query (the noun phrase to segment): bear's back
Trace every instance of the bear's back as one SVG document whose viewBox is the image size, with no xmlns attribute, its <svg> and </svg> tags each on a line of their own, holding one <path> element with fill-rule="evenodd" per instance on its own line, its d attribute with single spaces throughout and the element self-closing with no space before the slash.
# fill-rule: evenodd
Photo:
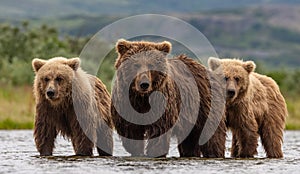
<svg viewBox="0 0 300 174">
<path fill-rule="evenodd" d="M 276 82 L 271 78 L 265 75 L 263 75 L 253 72 L 255 73 L 252 73 L 253 76 L 258 79 L 261 83 L 267 90 L 268 94 L 271 94 L 275 96 L 276 95 L 281 92 L 280 91 L 279 88 Z"/>
<path fill-rule="evenodd" d="M 182 81 L 187 80 L 187 85 L 191 86 L 191 80 L 195 80 L 198 89 L 193 89 L 193 91 L 188 91 L 184 94 L 189 95 L 195 100 L 197 92 L 199 95 L 200 106 L 199 111 L 199 115 L 201 115 L 202 119 L 208 117 L 210 112 L 216 117 L 222 115 L 224 110 L 225 104 L 225 88 L 221 84 L 221 80 L 214 74 L 212 72 L 196 61 L 184 55 L 180 55 L 170 60 L 170 64 L 177 64 L 174 62 L 180 62 L 184 63 L 188 70 L 190 74 L 189 74 L 187 79 L 187 76 L 180 77 Z M 176 67 L 177 73 L 181 75 L 183 71 L 181 67 Z"/>
<path fill-rule="evenodd" d="M 287 111 L 285 100 L 283 96 L 280 91 L 279 87 L 275 81 L 270 77 L 256 73 L 252 73 L 252 77 L 253 76 L 258 79 L 263 86 L 264 86 L 266 93 L 266 99 L 269 106 L 279 106 L 277 107 L 281 110 L 277 112 L 283 113 L 280 115 L 284 115 L 286 116 L 288 114 Z M 273 108 L 268 108 L 271 109 Z"/>
</svg>

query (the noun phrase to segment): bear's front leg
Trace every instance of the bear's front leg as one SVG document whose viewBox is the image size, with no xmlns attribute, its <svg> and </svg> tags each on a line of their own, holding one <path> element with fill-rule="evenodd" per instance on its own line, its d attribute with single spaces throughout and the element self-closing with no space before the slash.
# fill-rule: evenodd
<svg viewBox="0 0 300 174">
<path fill-rule="evenodd" d="M 76 155 L 81 156 L 92 156 L 93 154 L 93 150 L 94 144 L 84 133 L 79 135 L 71 137 L 72 141 L 73 147 Z"/>
<path fill-rule="evenodd" d="M 244 121 L 240 127 L 236 129 L 236 131 L 238 139 L 239 149 L 239 153 L 237 157 L 244 158 L 253 158 L 256 153 L 257 155 L 257 150 L 259 134 L 258 133 L 258 126 L 253 116 L 253 119 L 249 119 Z"/>
<path fill-rule="evenodd" d="M 140 157 L 144 156 L 144 148 L 145 144 L 144 141 L 146 140 L 140 139 L 136 140 L 127 138 L 125 137 L 121 137 L 122 144 L 126 151 L 132 155 L 130 156 L 136 157 Z M 139 133 L 138 131 L 137 134 Z"/>
<path fill-rule="evenodd" d="M 157 137 L 149 137 L 152 139 L 149 139 L 147 144 L 146 151 L 146 156 L 149 157 L 166 157 L 167 153 L 168 154 L 170 142 L 171 134 L 172 133 L 168 132 L 164 134 Z"/>
<path fill-rule="evenodd" d="M 194 127 L 187 137 L 178 145 L 178 150 L 181 158 L 182 157 L 200 157 L 201 155 L 201 153 L 199 143 L 199 139 L 201 131 L 199 128 L 195 127 Z M 177 135 L 177 141 L 179 141 L 183 138 Z"/>
<path fill-rule="evenodd" d="M 97 149 L 99 156 L 112 156 L 113 152 L 113 143 L 112 128 L 111 128 L 107 126 L 102 126 L 103 128 L 105 127 L 106 129 L 106 130 L 99 128 L 97 130 L 97 144 L 96 142 Z"/>
<path fill-rule="evenodd" d="M 82 129 L 79 124 L 80 123 L 76 123 L 76 124 L 71 131 L 72 131 L 71 139 L 75 153 L 76 155 L 81 156 L 92 156 L 93 154 L 93 152 L 94 142 L 91 140 L 89 138 Z M 87 131 L 85 132 L 90 133 L 89 137 L 94 137 L 94 135 L 90 134 L 93 132 L 89 131 Z"/>
<path fill-rule="evenodd" d="M 37 114 L 36 117 L 34 131 L 34 135 L 36 147 L 39 152 L 41 156 L 51 156 L 55 145 L 54 145 L 57 134 L 56 128 L 51 124 L 47 124 L 45 117 L 41 115 Z"/>
<path fill-rule="evenodd" d="M 206 143 L 201 146 L 201 151 L 203 155 L 203 157 L 208 158 L 224 158 L 225 156 L 225 151 L 226 133 L 226 126 L 224 121 L 221 121 L 218 126 L 218 127 L 214 133 L 214 134 Z M 199 141 L 200 143 L 200 140 Z"/>
<path fill-rule="evenodd" d="M 238 156 L 239 151 L 239 147 L 238 138 L 235 131 L 233 129 L 232 131 L 232 138 L 231 153 L 231 157 L 235 158 L 236 157 Z"/>
</svg>

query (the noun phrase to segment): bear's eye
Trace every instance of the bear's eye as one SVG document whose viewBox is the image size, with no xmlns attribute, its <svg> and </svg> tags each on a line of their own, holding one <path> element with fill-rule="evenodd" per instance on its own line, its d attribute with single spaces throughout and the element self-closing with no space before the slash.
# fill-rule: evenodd
<svg viewBox="0 0 300 174">
<path fill-rule="evenodd" d="M 136 68 L 140 68 L 142 66 L 139 64 L 134 64 L 135 69 Z"/>
<path fill-rule="evenodd" d="M 239 82 L 240 80 L 240 78 L 238 77 L 236 77 L 234 78 L 236 82 Z"/>
<path fill-rule="evenodd" d="M 228 81 L 229 78 L 228 77 L 224 77 L 224 80 L 227 81 Z"/>
<path fill-rule="evenodd" d="M 150 64 L 148 66 L 149 69 L 154 69 L 154 65 Z"/>
<path fill-rule="evenodd" d="M 63 79 L 61 77 L 57 77 L 55 80 L 58 82 L 61 82 Z"/>
<path fill-rule="evenodd" d="M 47 77 L 45 77 L 44 80 L 46 82 L 48 82 L 50 79 Z"/>
</svg>

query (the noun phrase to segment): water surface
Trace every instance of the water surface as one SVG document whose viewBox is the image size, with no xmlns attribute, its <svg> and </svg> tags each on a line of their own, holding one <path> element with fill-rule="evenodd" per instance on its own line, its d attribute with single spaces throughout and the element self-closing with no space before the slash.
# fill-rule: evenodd
<svg viewBox="0 0 300 174">
<path fill-rule="evenodd" d="M 72 156 L 74 153 L 70 142 L 61 137 L 57 137 L 56 146 L 52 157 L 39 157 L 34 144 L 33 136 L 33 132 L 29 130 L 21 130 L 17 131 L 0 131 L 0 173 L 66 173 L 116 173 L 120 174 L 125 173 L 141 173 L 159 174 L 174 173 L 178 174 L 183 173 L 259 173 L 270 173 L 274 174 L 279 173 L 300 173 L 300 131 L 286 131 L 284 141 L 284 159 L 267 159 L 260 143 L 259 145 L 258 154 L 255 159 L 235 159 L 229 158 L 230 139 L 231 135 L 228 135 L 226 159 L 181 158 L 178 158 L 179 154 L 176 148 L 176 142 L 172 141 L 168 157 L 159 159 L 141 158 L 133 158 L 128 155 L 122 147 L 118 137 L 115 136 L 114 157 L 80 157 Z M 95 149 L 94 153 L 97 154 Z"/>
</svg>

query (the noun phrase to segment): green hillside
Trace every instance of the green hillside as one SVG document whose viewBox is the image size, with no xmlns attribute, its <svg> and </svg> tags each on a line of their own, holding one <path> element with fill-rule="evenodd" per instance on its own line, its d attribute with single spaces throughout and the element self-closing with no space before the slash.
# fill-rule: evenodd
<svg viewBox="0 0 300 174">
<path fill-rule="evenodd" d="M 217 51 L 220 57 L 234 57 L 246 59 L 252 59 L 263 64 L 270 69 L 287 68 L 298 68 L 300 65 L 300 58 L 299 60 L 300 50 L 299 44 L 300 42 L 300 26 L 295 24 L 295 21 L 300 21 L 300 6 L 267 6 L 265 7 L 254 7 L 236 10 L 217 11 L 204 14 L 185 16 L 181 17 L 193 25 L 205 34 L 205 35 L 211 42 Z"/>
<path fill-rule="evenodd" d="M 262 64 L 269 69 L 288 68 L 297 68 L 300 64 L 300 60 L 298 57 L 300 50 L 298 44 L 300 40 L 300 2 L 296 0 L 243 0 L 239 1 L 231 0 L 213 0 L 198 1 L 190 0 L 183 1 L 171 0 L 160 1 L 156 0 L 151 1 L 145 0 L 90 0 L 86 1 L 78 0 L 58 0 L 48 1 L 26 0 L 26 3 L 21 3 L 17 0 L 2 0 L 0 3 L 0 21 L 11 23 L 17 25 L 21 23 L 25 20 L 29 20 L 32 26 L 38 27 L 42 24 L 48 24 L 58 29 L 61 36 L 70 34 L 77 37 L 91 36 L 105 26 L 121 18 L 135 14 L 154 13 L 165 14 L 178 17 L 190 23 L 202 32 L 211 42 L 220 56 L 221 57 L 239 57 L 245 59 L 253 59 Z"/>
<path fill-rule="evenodd" d="M 182 19 L 190 23 L 203 33 L 213 45 L 220 57 L 236 57 L 246 59 L 251 59 L 255 60 L 266 68 L 271 69 L 282 69 L 280 68 L 293 69 L 300 66 L 300 60 L 298 57 L 300 54 L 300 49 L 299 45 L 300 39 L 300 25 L 294 21 L 300 21 L 300 6 L 291 6 L 287 5 L 283 6 L 271 5 L 273 6 L 261 6 L 230 10 L 217 10 L 205 12 L 199 12 L 191 14 L 181 13 L 173 13 L 172 15 Z M 89 36 L 93 35 L 103 27 L 119 19 L 128 15 L 102 15 L 98 16 L 82 15 L 71 15 L 58 18 L 47 18 L 32 20 L 33 26 L 38 26 L 42 23 L 46 23 L 59 29 L 61 35 L 70 34 L 74 36 Z"/>
</svg>

